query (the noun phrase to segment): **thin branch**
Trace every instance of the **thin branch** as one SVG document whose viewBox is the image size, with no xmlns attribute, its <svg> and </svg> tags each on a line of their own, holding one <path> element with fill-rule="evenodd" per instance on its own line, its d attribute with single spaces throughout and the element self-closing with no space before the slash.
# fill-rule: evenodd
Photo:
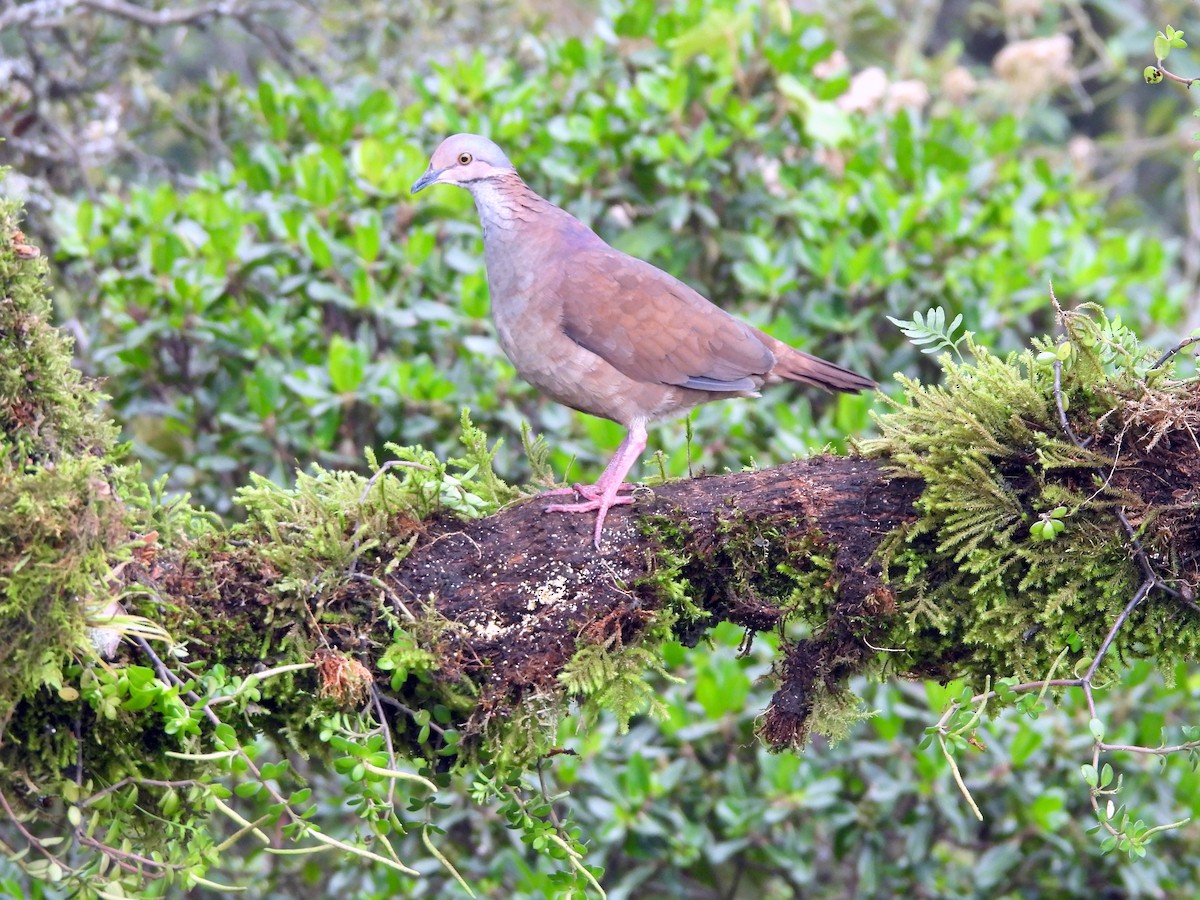
<svg viewBox="0 0 1200 900">
<path fill-rule="evenodd" d="M 413 718 L 417 715 L 417 711 L 386 694 L 379 694 L 378 697 L 381 702 L 388 705 Z M 431 720 L 426 724 L 431 730 L 440 735 L 445 735 L 445 729 Z"/>
<path fill-rule="evenodd" d="M 23 4 L 15 4 L 0 14 L 0 32 L 12 27 L 27 25 L 34 27 L 47 27 L 58 24 L 61 20 L 63 13 L 77 5 L 77 0 L 34 0 Z"/>
<path fill-rule="evenodd" d="M 1164 756 L 1182 752 L 1189 752 L 1195 750 L 1200 750 L 1200 741 L 1191 741 L 1183 744 L 1171 746 L 1150 747 L 1135 745 L 1101 743 L 1102 752 L 1124 752 L 1148 755 L 1160 755 Z"/>
<path fill-rule="evenodd" d="M 27 830 L 10 806 L 4 793 L 0 790 L 0 805 L 21 835 L 26 839 L 30 846 L 50 861 L 60 866 L 67 872 L 76 873 L 72 868 L 53 854 L 39 841 L 37 837 Z"/>
<path fill-rule="evenodd" d="M 1174 356 L 1187 347 L 1193 344 L 1200 342 L 1200 336 L 1192 336 L 1183 339 L 1174 346 L 1165 352 L 1154 362 L 1149 371 L 1153 371 L 1158 369 Z"/>
<path fill-rule="evenodd" d="M 183 867 L 167 863 L 108 845 L 89 836 L 80 829 L 76 829 L 76 836 L 80 843 L 97 850 L 109 857 L 117 864 L 127 871 L 135 872 L 142 876 L 155 879 L 164 877 L 167 872 Z M 144 870 L 148 868 L 154 870 L 150 872 Z"/>
<path fill-rule="evenodd" d="M 186 9 L 173 9 L 153 10 L 120 0 L 74 0 L 76 5 L 98 12 L 131 21 L 137 24 L 153 28 L 169 27 L 197 23 L 215 17 L 229 17 L 241 14 L 243 4 L 237 0 L 232 0 Z"/>
<path fill-rule="evenodd" d="M 1200 80 L 1200 77 L 1186 78 L 1175 74 L 1163 68 L 1161 64 L 1155 66 L 1157 73 L 1167 79 L 1181 84 L 1190 89 L 1193 84 Z"/>
<path fill-rule="evenodd" d="M 372 681 L 369 689 L 373 707 L 382 730 L 388 755 L 389 767 L 394 770 L 398 768 L 397 758 L 395 753 L 391 729 L 381 704 L 379 691 Z M 388 805 L 393 808 L 396 780 L 389 779 L 387 798 Z"/>
<path fill-rule="evenodd" d="M 1060 425 L 1070 440 L 1080 449 L 1086 449 L 1086 443 L 1090 443 L 1090 438 L 1085 442 L 1081 442 L 1073 430 L 1066 416 L 1061 384 L 1062 364 L 1062 359 L 1055 359 L 1053 366 L 1053 392 Z"/>
<path fill-rule="evenodd" d="M 556 829 L 562 831 L 563 827 L 559 817 L 550 796 L 546 781 L 544 765 L 545 757 L 539 757 L 536 761 L 536 769 L 540 788 L 543 800 L 547 803 L 550 820 Z"/>
<path fill-rule="evenodd" d="M 83 808 L 91 805 L 101 798 L 131 784 L 170 788 L 191 787 L 197 783 L 194 779 L 172 781 L 164 780 L 146 779 L 136 776 L 129 776 L 81 800 L 79 804 Z"/>
<path fill-rule="evenodd" d="M 1159 586 L 1156 578 L 1150 577 L 1143 581 L 1131 599 L 1111 627 L 1083 678 L 1082 681 L 1090 685 L 1097 669 L 1109 650 L 1118 633 L 1132 612 L 1145 598 L 1154 587 Z"/>
<path fill-rule="evenodd" d="M 357 572 L 352 572 L 349 577 L 353 580 L 370 584 L 384 592 L 391 601 L 396 610 L 404 615 L 409 622 L 416 622 L 417 618 L 392 589 L 378 577 Z"/>
</svg>

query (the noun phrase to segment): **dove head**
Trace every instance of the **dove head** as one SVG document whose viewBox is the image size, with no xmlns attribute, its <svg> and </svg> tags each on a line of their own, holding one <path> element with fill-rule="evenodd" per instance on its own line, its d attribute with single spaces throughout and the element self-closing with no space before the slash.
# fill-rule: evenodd
<svg viewBox="0 0 1200 900">
<path fill-rule="evenodd" d="M 480 135 L 461 133 L 447 138 L 440 144 L 433 154 L 426 172 L 414 183 L 411 190 L 414 194 L 433 184 L 453 184 L 469 188 L 472 183 L 486 180 L 515 172 L 515 168 L 500 148 L 492 141 Z"/>
</svg>

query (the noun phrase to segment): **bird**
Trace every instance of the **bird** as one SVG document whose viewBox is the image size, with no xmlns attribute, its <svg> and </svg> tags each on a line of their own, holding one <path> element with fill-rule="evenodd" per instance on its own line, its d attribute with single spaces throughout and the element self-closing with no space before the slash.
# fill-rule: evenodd
<svg viewBox="0 0 1200 900">
<path fill-rule="evenodd" d="M 729 397 L 757 397 L 763 385 L 795 381 L 830 391 L 854 393 L 875 388 L 874 380 L 799 350 L 734 317 L 667 272 L 610 246 L 584 223 L 531 190 L 496 142 L 478 134 L 461 133 L 445 138 L 435 150 L 425 171 L 411 187 L 412 195 L 437 184 L 457 185 L 471 193 L 481 223 L 492 316 L 500 345 L 520 376 L 544 394 L 569 408 L 618 422 L 627 434 L 597 482 L 546 491 L 543 496 L 573 497 L 575 502 L 547 504 L 545 512 L 596 513 L 592 542 L 599 551 L 605 518 L 612 507 L 633 502 L 626 476 L 646 448 L 649 424 L 677 417 L 704 403 Z"/>
</svg>

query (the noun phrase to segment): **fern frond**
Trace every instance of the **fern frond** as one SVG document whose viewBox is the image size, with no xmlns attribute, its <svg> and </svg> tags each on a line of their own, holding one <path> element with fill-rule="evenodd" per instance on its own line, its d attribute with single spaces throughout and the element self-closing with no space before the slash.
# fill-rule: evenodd
<svg viewBox="0 0 1200 900">
<path fill-rule="evenodd" d="M 961 359 L 962 355 L 958 345 L 970 334 L 965 332 L 957 337 L 952 336 L 962 323 L 962 314 L 957 314 L 947 327 L 945 308 L 937 307 L 924 314 L 919 311 L 914 312 L 913 320 L 902 320 L 887 315 L 888 320 L 898 327 L 914 346 L 922 347 L 922 353 L 933 354 L 944 350 L 951 351 Z M 926 347 L 927 343 L 933 346 Z"/>
</svg>

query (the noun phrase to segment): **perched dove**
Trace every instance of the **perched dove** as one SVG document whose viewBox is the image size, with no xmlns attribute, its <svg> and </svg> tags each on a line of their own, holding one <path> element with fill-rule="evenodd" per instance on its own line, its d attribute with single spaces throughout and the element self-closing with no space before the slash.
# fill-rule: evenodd
<svg viewBox="0 0 1200 900">
<path fill-rule="evenodd" d="M 625 477 L 646 447 L 648 423 L 682 414 L 699 404 L 728 397 L 756 397 L 762 385 L 794 380 L 828 390 L 856 392 L 874 387 L 872 380 L 798 350 L 731 316 L 673 276 L 609 246 L 586 225 L 529 189 L 498 145 L 480 135 L 458 134 L 447 138 L 434 152 L 426 172 L 411 186 L 414 194 L 433 184 L 456 184 L 472 193 L 481 221 L 493 317 L 501 346 L 521 377 L 558 402 L 587 413 L 616 421 L 628 429 L 624 440 L 596 484 L 549 491 L 548 495 L 579 495 L 583 501 L 546 506 L 546 512 L 597 512 L 593 541 L 599 549 L 604 519 L 611 506 L 632 503 Z"/>
</svg>

